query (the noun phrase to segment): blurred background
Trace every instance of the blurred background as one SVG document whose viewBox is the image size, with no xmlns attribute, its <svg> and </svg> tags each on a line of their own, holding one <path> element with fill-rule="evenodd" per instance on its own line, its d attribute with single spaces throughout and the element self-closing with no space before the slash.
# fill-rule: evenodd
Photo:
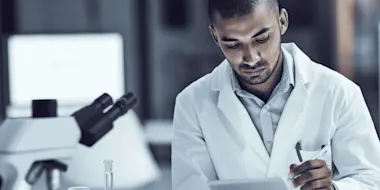
<svg viewBox="0 0 380 190">
<path fill-rule="evenodd" d="M 170 149 L 171 127 L 175 96 L 188 84 L 209 72 L 223 60 L 223 56 L 218 48 L 213 43 L 208 31 L 207 0 L 32 0 L 1 0 L 0 5 L 0 32 L 1 36 L 0 67 L 0 118 L 27 116 L 31 98 L 58 98 L 60 106 L 74 106 L 88 102 L 103 92 L 109 92 L 114 96 L 118 96 L 127 91 L 135 92 L 139 100 L 139 105 L 134 110 L 142 124 L 141 129 L 144 133 L 149 150 L 162 173 L 160 177 L 155 180 L 135 189 L 148 190 L 161 190 L 171 189 L 170 178 Z M 341 73 L 361 86 L 368 106 L 379 134 L 379 90 L 380 0 L 280 0 L 281 5 L 289 11 L 290 27 L 283 39 L 284 42 L 294 42 L 314 60 Z M 125 143 L 121 146 L 134 146 Z"/>
</svg>

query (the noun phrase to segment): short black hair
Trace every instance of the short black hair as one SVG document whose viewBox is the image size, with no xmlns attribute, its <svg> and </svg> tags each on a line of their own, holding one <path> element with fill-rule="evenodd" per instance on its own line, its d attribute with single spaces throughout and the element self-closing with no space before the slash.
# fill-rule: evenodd
<svg viewBox="0 0 380 190">
<path fill-rule="evenodd" d="M 209 18 L 211 23 L 215 23 L 215 16 L 218 12 L 223 19 L 227 19 L 246 15 L 252 13 L 253 10 L 261 3 L 267 3 L 272 9 L 278 13 L 279 11 L 279 4 L 278 0 L 208 0 L 208 10 Z"/>
</svg>

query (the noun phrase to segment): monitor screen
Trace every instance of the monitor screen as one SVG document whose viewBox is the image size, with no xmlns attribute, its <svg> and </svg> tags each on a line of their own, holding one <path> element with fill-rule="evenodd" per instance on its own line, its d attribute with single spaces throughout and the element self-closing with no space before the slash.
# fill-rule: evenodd
<svg viewBox="0 0 380 190">
<path fill-rule="evenodd" d="M 115 99 L 121 96 L 125 92 L 124 79 L 123 38 L 118 34 L 114 34 L 106 33 L 104 34 L 33 34 L 17 35 L 11 36 L 8 40 L 8 49 L 10 100 L 10 106 L 19 107 L 29 107 L 32 99 L 57 99 L 59 106 L 71 106 L 87 104 L 91 102 L 97 97 L 106 91 Z"/>
</svg>

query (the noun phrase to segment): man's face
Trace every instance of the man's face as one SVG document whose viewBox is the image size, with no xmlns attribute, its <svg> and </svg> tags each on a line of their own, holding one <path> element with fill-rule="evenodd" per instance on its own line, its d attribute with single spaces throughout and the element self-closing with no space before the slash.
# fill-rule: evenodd
<svg viewBox="0 0 380 190">
<path fill-rule="evenodd" d="M 216 21 L 214 25 L 209 28 L 216 42 L 220 48 L 241 81 L 249 85 L 253 85 L 265 83 L 270 77 L 275 69 L 279 60 L 282 56 L 281 51 L 281 36 L 285 31 L 287 27 L 287 14 L 285 10 L 281 10 L 280 15 L 265 3 L 262 3 L 256 7 L 252 13 L 243 16 L 230 19 L 222 19 L 220 15 L 216 14 Z"/>
</svg>

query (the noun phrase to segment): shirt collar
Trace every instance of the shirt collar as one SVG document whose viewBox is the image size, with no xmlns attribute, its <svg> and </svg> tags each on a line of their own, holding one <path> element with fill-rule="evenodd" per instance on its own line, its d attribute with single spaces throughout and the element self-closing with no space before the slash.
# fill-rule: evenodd
<svg viewBox="0 0 380 190">
<path fill-rule="evenodd" d="M 278 85 L 278 89 L 279 87 L 283 92 L 287 91 L 290 87 L 290 86 L 294 87 L 295 83 L 294 74 L 294 67 L 293 58 L 291 54 L 285 50 L 282 50 L 283 54 L 283 71 L 281 79 Z M 232 68 L 231 70 L 232 86 L 232 88 L 235 92 L 240 91 L 242 91 L 241 87 L 236 76 L 236 75 Z"/>
</svg>

